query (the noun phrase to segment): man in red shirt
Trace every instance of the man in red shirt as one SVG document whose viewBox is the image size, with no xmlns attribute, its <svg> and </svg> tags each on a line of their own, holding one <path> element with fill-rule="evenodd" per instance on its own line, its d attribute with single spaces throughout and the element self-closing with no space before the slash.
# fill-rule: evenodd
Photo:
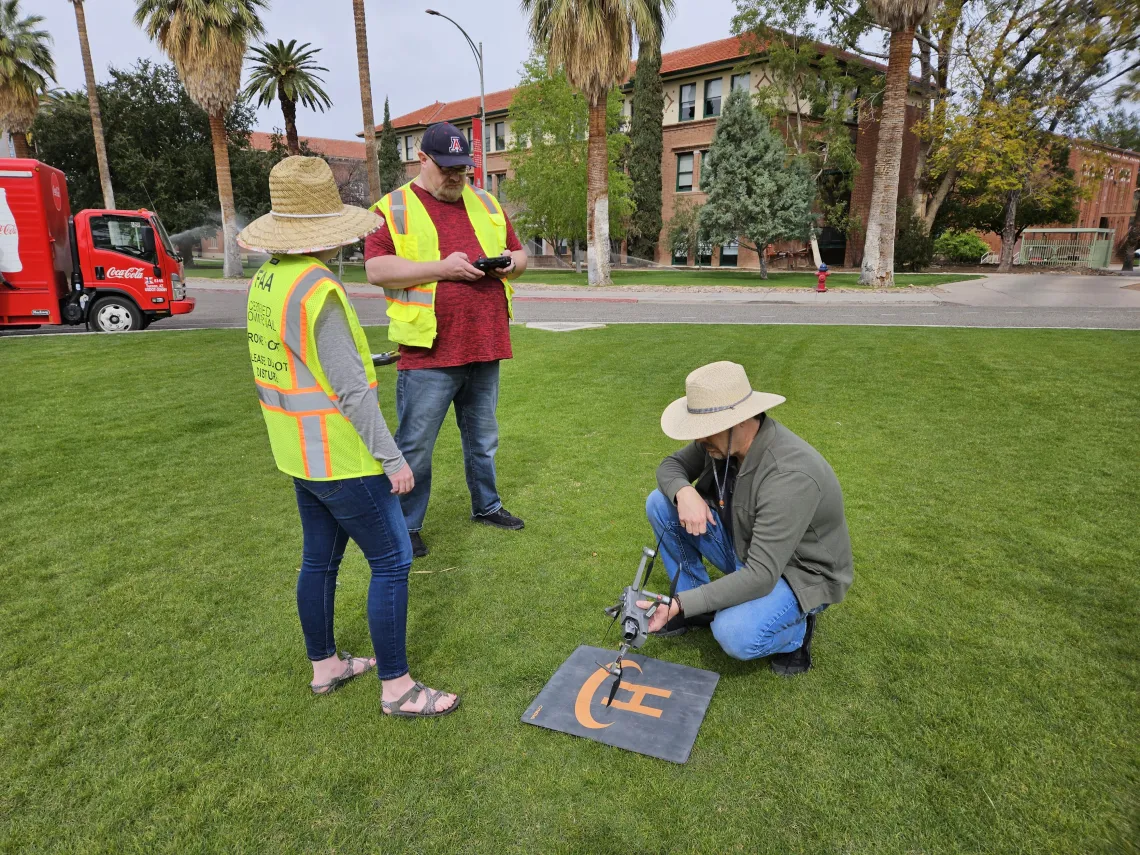
<svg viewBox="0 0 1140 855">
<path fill-rule="evenodd" d="M 366 273 L 371 284 L 383 287 L 390 300 L 390 337 L 401 342 L 397 384 L 398 428 L 395 441 L 415 475 L 415 488 L 400 499 L 416 557 L 428 554 L 421 533 L 430 496 L 432 451 L 444 417 L 454 402 L 475 521 L 511 530 L 523 529 L 523 521 L 507 512 L 497 492 L 494 460 L 498 445 L 497 407 L 500 360 L 512 357 L 509 333 L 509 293 L 504 281 L 524 273 L 528 257 L 499 203 L 483 191 L 467 187 L 466 169 L 473 165 L 466 136 L 452 124 L 440 123 L 426 129 L 418 155 L 421 169 L 415 180 L 389 195 L 375 207 L 386 222 L 365 240 Z M 508 265 L 486 274 L 471 263 L 492 253 L 486 243 L 498 241 L 494 252 L 510 259 Z M 429 346 L 403 344 L 404 331 L 433 327 L 435 335 L 423 334 Z M 438 241 L 438 259 L 423 259 L 423 247 L 432 245 L 432 236 Z M 401 317 L 413 312 L 412 320 L 397 325 L 392 305 L 401 306 Z"/>
</svg>

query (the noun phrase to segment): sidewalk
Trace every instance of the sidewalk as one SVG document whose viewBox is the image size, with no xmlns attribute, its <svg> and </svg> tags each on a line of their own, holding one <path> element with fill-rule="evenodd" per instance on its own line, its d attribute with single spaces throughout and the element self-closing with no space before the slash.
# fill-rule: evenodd
<svg viewBox="0 0 1140 855">
<path fill-rule="evenodd" d="M 524 302 L 555 302 L 689 304 L 745 304 L 768 303 L 827 306 L 842 305 L 886 305 L 1045 308 L 1117 308 L 1140 309 L 1140 290 L 1136 289 L 1137 278 L 1124 276 L 1083 276 L 1059 274 L 992 274 L 986 278 L 931 287 L 900 288 L 882 291 L 835 288 L 821 294 L 807 288 L 779 288 L 732 286 L 618 286 L 599 288 L 584 286 L 553 286 L 529 284 L 517 286 L 515 299 Z M 246 292 L 248 280 L 203 279 L 188 277 L 187 284 L 192 291 Z M 355 299 L 383 299 L 383 291 L 372 286 L 349 283 L 347 290 Z"/>
</svg>

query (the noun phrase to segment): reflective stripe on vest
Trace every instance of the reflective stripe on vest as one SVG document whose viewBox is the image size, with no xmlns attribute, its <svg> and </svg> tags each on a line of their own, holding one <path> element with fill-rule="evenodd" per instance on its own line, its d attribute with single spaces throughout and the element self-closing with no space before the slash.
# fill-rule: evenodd
<svg viewBox="0 0 1140 855">
<path fill-rule="evenodd" d="M 331 464 L 324 417 L 317 415 L 309 415 L 298 418 L 300 434 L 301 448 L 306 469 L 311 479 L 321 479 L 331 477 Z"/>
<path fill-rule="evenodd" d="M 264 406 L 293 415 L 306 415 L 327 414 L 337 412 L 336 408 L 329 397 L 319 387 L 314 391 L 297 391 L 287 392 L 274 387 L 257 383 L 258 398 Z"/>
<path fill-rule="evenodd" d="M 393 192 L 390 207 L 392 215 L 392 226 L 396 234 L 402 235 L 406 235 L 408 231 L 407 222 L 407 213 L 406 198 L 405 194 L 409 191 L 405 188 L 400 188 Z"/>
<path fill-rule="evenodd" d="M 405 305 L 417 305 L 429 307 L 433 307 L 433 289 L 418 287 L 403 289 L 384 289 L 385 296 L 388 301 Z"/>
<path fill-rule="evenodd" d="M 471 188 L 487 210 L 489 214 L 493 216 L 499 213 L 495 204 L 490 195 L 484 189 L 476 187 L 472 185 Z"/>
</svg>

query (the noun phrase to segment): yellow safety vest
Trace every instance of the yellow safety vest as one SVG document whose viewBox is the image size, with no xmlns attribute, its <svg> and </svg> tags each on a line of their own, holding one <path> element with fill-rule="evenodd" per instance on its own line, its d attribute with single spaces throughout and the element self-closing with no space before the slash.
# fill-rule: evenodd
<svg viewBox="0 0 1140 855">
<path fill-rule="evenodd" d="M 247 337 L 256 386 L 276 465 L 287 474 L 308 480 L 323 481 L 382 474 L 382 464 L 374 458 L 350 422 L 335 408 L 336 397 L 320 364 L 316 348 L 315 323 L 326 300 L 338 300 L 343 307 L 368 380 L 374 388 L 377 382 L 368 341 L 345 291 L 326 266 L 314 258 L 302 255 L 274 256 L 261 267 L 251 282 L 247 307 Z"/>
<path fill-rule="evenodd" d="M 398 256 L 413 261 L 428 262 L 440 260 L 438 233 L 425 207 L 416 195 L 410 182 L 381 198 L 372 208 L 385 219 Z M 388 331 L 390 340 L 409 346 L 431 347 L 437 334 L 435 307 L 436 281 L 403 289 L 384 289 L 387 302 L 387 314 L 390 320 Z M 466 184 L 462 196 L 467 213 L 485 257 L 501 255 L 506 247 L 507 235 L 505 215 L 497 200 L 484 190 Z M 507 280 L 503 280 L 509 317 L 513 318 L 513 289 Z"/>
</svg>

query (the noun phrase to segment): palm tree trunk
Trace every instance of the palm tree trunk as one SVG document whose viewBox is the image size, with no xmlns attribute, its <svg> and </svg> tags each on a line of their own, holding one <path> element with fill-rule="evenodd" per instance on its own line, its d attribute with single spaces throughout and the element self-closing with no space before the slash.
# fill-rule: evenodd
<svg viewBox="0 0 1140 855">
<path fill-rule="evenodd" d="M 886 86 L 876 156 L 872 197 L 866 232 L 860 284 L 888 288 L 893 282 L 893 262 L 896 217 L 911 54 L 914 34 L 914 28 L 891 32 Z"/>
<path fill-rule="evenodd" d="M 370 199 L 370 203 L 377 201 L 382 195 L 380 181 L 369 66 L 365 15 L 364 0 L 353 0 L 357 55 L 363 118 Z"/>
<path fill-rule="evenodd" d="M 1017 238 L 1016 223 L 1016 215 L 1021 189 L 1011 191 L 1008 195 L 1001 238 L 1002 240 L 998 272 L 1012 272 L 1013 265 L 1014 247 Z"/>
<path fill-rule="evenodd" d="M 611 285 L 608 192 L 608 152 L 606 128 L 607 93 L 603 92 L 600 96 L 593 97 L 589 108 L 587 154 L 587 256 L 589 285 Z"/>
<path fill-rule="evenodd" d="M 231 179 L 227 137 L 222 114 L 212 114 L 209 118 L 222 218 L 224 255 L 223 262 L 223 275 L 227 278 L 242 278 L 243 272 L 240 251 L 236 239 L 238 230 L 236 213 Z"/>
<path fill-rule="evenodd" d="M 296 125 L 296 106 L 295 102 L 287 98 L 279 85 L 278 92 L 285 123 L 287 148 L 291 156 L 299 156 L 301 153 Z"/>
<path fill-rule="evenodd" d="M 73 0 L 83 63 L 99 174 L 105 208 L 112 210 L 116 208 L 110 173 L 100 109 L 83 5 L 83 0 Z"/>
</svg>

